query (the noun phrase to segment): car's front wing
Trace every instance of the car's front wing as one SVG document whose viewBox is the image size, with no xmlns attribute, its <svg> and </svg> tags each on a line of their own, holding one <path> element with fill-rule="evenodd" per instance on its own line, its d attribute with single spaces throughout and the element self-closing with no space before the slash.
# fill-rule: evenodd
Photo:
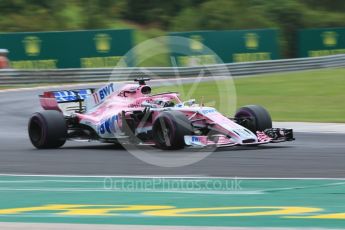
<svg viewBox="0 0 345 230">
<path fill-rule="evenodd" d="M 275 143 L 295 140 L 292 129 L 271 128 L 261 132 L 258 131 L 256 132 L 257 140 L 248 140 L 241 142 L 235 142 L 232 138 L 222 134 L 206 136 L 207 135 L 190 135 L 184 136 L 185 145 L 195 147 L 201 147 L 199 148 L 210 146 L 217 147 L 222 147 L 239 146 L 237 145 L 243 146 L 258 145 L 270 143 Z"/>
</svg>

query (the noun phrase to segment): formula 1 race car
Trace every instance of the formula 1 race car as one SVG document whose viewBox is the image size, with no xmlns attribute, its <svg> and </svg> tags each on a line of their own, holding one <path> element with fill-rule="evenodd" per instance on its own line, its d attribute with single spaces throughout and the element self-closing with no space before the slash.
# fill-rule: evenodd
<svg viewBox="0 0 345 230">
<path fill-rule="evenodd" d="M 136 84 L 124 84 L 110 83 L 98 89 L 91 88 L 74 90 L 48 91 L 39 96 L 41 105 L 45 111 L 34 113 L 29 120 L 28 129 L 30 139 L 35 148 L 59 148 L 68 140 L 90 141 L 95 140 L 105 143 L 119 143 L 143 145 L 152 145 L 162 149 L 180 149 L 186 146 L 197 147 L 223 147 L 241 145 L 256 145 L 294 140 L 293 131 L 289 129 L 272 128 L 271 118 L 266 109 L 257 105 L 250 105 L 240 108 L 232 119 L 225 117 L 214 108 L 196 104 L 195 100 L 181 101 L 177 92 L 172 92 L 152 94 L 150 86 L 146 84 L 147 78 L 135 79 Z"/>
</svg>

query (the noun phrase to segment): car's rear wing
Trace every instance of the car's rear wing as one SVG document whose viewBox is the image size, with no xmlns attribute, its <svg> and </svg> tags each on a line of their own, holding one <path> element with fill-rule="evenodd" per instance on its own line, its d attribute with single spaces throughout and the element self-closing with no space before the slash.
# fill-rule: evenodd
<svg viewBox="0 0 345 230">
<path fill-rule="evenodd" d="M 85 89 L 77 89 L 69 90 L 51 91 L 47 91 L 40 95 L 39 96 L 40 103 L 43 109 L 48 110 L 55 110 L 59 111 L 64 112 L 67 110 L 72 110 L 76 111 L 77 110 L 81 111 L 85 108 L 84 107 L 83 103 L 86 98 L 93 93 L 95 89 L 93 88 L 89 88 Z"/>
</svg>

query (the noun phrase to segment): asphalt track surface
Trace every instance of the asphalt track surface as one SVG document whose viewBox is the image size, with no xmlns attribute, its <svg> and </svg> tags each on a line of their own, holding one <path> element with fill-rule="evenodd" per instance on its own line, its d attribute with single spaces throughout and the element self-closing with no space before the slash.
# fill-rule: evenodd
<svg viewBox="0 0 345 230">
<path fill-rule="evenodd" d="M 255 147 L 241 147 L 221 149 L 213 153 L 204 159 L 194 164 L 181 167 L 161 167 L 147 164 L 138 159 L 122 148 L 107 144 L 68 142 L 63 148 L 56 150 L 36 150 L 29 141 L 27 133 L 27 124 L 29 116 L 34 112 L 41 110 L 37 95 L 43 91 L 42 89 L 25 91 L 9 92 L 0 92 L 0 174 L 44 174 L 79 175 L 172 175 L 195 176 L 193 175 L 232 177 L 262 177 L 345 178 L 345 134 L 296 133 L 296 141 Z M 172 156 L 182 154 L 194 154 L 190 151 L 169 153 L 158 150 L 152 154 L 162 155 L 167 153 Z"/>
</svg>

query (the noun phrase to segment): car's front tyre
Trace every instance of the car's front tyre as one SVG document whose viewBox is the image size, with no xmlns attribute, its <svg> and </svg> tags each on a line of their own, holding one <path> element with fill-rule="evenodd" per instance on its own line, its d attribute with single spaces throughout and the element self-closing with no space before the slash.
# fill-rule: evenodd
<svg viewBox="0 0 345 230">
<path fill-rule="evenodd" d="M 272 122 L 271 117 L 269 113 L 264 107 L 257 105 L 247 105 L 238 109 L 235 115 L 235 119 L 239 124 L 255 133 L 257 132 L 255 131 L 263 131 L 267 129 L 272 128 Z"/>
<path fill-rule="evenodd" d="M 191 124 L 186 115 L 179 111 L 165 111 L 160 114 L 156 119 L 153 124 L 152 133 L 153 131 L 153 139 L 157 147 L 163 149 L 174 150 L 181 149 L 185 146 L 184 137 L 186 135 L 192 135 L 192 128 Z"/>
</svg>

